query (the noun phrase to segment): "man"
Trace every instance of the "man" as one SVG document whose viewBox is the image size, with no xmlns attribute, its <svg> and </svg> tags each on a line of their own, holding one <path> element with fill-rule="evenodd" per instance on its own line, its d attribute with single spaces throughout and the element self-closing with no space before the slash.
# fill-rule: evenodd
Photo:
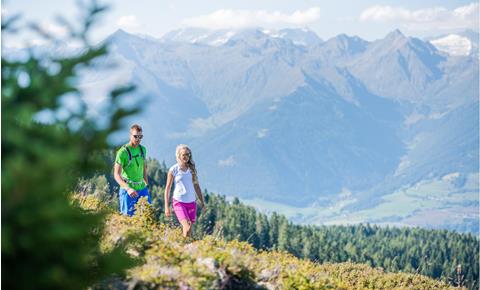
<svg viewBox="0 0 480 290">
<path fill-rule="evenodd" d="M 119 194 L 120 212 L 127 215 L 132 216 L 135 210 L 135 205 L 138 201 L 140 197 L 147 197 L 149 203 L 151 203 L 151 199 L 147 187 L 148 184 L 146 166 L 146 150 L 144 146 L 140 145 L 141 139 L 143 138 L 142 129 L 139 125 L 135 124 L 130 127 L 130 139 L 129 143 L 124 145 L 117 151 L 114 168 L 114 177 L 120 188 Z"/>
</svg>

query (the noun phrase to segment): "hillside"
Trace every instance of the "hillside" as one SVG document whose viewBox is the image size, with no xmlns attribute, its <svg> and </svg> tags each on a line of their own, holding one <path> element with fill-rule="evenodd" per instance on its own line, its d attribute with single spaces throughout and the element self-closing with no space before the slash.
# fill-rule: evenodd
<svg viewBox="0 0 480 290">
<path fill-rule="evenodd" d="M 471 234 L 462 234 L 452 231 L 402 227 L 382 227 L 368 224 L 316 226 L 295 224 L 288 220 L 286 216 L 273 212 L 268 215 L 242 203 L 239 199 L 222 196 L 205 190 L 206 211 L 197 217 L 197 224 L 192 233 L 198 240 L 210 235 L 230 241 L 236 240 L 250 243 L 255 249 L 285 251 L 298 258 L 311 260 L 321 264 L 350 262 L 367 265 L 374 268 L 382 268 L 387 272 L 400 272 L 415 273 L 455 284 L 457 273 L 457 266 L 461 265 L 462 280 L 474 290 L 478 282 L 479 265 L 478 238 Z M 166 219 L 164 215 L 164 201 L 163 192 L 165 184 L 166 166 L 153 159 L 149 159 L 147 172 L 150 183 L 149 190 L 152 194 L 152 200 L 156 219 L 164 223 L 172 224 L 172 220 Z M 107 173 L 82 181 L 78 189 L 85 195 L 92 195 L 101 199 L 104 204 L 116 212 L 118 204 L 115 185 L 111 174 Z"/>
<path fill-rule="evenodd" d="M 380 268 L 372 268 L 366 265 L 349 263 L 329 264 L 321 264 L 296 258 L 289 253 L 278 251 L 257 251 L 247 242 L 232 241 L 228 242 L 218 237 L 208 236 L 200 240 L 190 241 L 183 240 L 179 228 L 163 223 L 156 222 L 154 209 L 142 201 L 139 205 L 137 214 L 130 218 L 111 212 L 105 222 L 105 231 L 101 242 L 103 250 L 108 252 L 114 245 L 125 244 L 127 253 L 136 258 L 138 265 L 128 270 L 124 278 L 114 277 L 94 286 L 93 289 L 159 289 L 329 289 L 451 289 L 447 284 L 418 274 L 386 273 Z M 95 211 L 106 208 L 92 194 L 85 197 L 76 196 L 82 208 Z"/>
</svg>

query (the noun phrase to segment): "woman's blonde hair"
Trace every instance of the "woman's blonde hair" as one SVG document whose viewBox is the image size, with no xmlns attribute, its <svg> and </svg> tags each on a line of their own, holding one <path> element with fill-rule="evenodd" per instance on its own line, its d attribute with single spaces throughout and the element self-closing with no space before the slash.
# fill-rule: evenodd
<svg viewBox="0 0 480 290">
<path fill-rule="evenodd" d="M 179 164 L 180 162 L 180 155 L 182 150 L 186 150 L 190 156 L 189 155 L 189 160 L 187 164 L 187 165 L 191 172 L 192 173 L 193 181 L 194 184 L 198 184 L 198 180 L 197 173 L 194 160 L 193 159 L 192 152 L 190 148 L 186 145 L 185 144 L 181 144 L 176 147 L 176 159 Z"/>
</svg>

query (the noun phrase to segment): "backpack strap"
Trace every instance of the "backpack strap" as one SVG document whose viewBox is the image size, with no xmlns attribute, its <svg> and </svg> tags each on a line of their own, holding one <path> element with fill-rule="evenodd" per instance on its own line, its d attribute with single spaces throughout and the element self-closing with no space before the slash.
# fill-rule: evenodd
<svg viewBox="0 0 480 290">
<path fill-rule="evenodd" d="M 124 145 L 123 147 L 125 148 L 128 154 L 129 159 L 128 161 L 127 168 L 130 164 L 132 159 L 132 154 L 129 148 L 128 149 L 128 145 Z"/>
<path fill-rule="evenodd" d="M 144 147 L 142 145 L 138 145 L 140 146 L 140 150 L 141 154 L 143 160 L 145 160 L 145 158 Z"/>
<path fill-rule="evenodd" d="M 125 148 L 128 154 L 129 159 L 128 162 L 127 167 L 129 166 L 132 160 L 132 155 L 131 151 L 128 147 L 128 145 L 124 145 L 123 147 Z M 145 160 L 145 156 L 144 149 L 142 145 L 139 145 L 140 147 L 141 156 L 143 160 Z M 137 164 L 138 166 L 138 163 Z"/>
</svg>

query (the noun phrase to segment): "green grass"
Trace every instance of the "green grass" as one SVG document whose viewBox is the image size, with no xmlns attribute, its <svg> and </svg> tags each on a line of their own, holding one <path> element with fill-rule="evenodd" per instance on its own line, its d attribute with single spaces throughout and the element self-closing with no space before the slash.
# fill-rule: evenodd
<svg viewBox="0 0 480 290">
<path fill-rule="evenodd" d="M 154 210 L 142 199 L 137 208 L 137 214 L 131 218 L 111 212 L 105 222 L 105 229 L 101 243 L 103 251 L 108 252 L 118 243 L 125 244 L 127 252 L 138 260 L 137 266 L 129 269 L 124 277 L 116 277 L 95 285 L 92 289 L 114 289 L 120 285 L 135 285 L 136 289 L 318 289 L 453 289 L 443 282 L 437 281 L 421 275 L 400 273 L 385 273 L 381 268 L 372 268 L 366 265 L 349 263 L 329 264 L 320 264 L 307 260 L 301 260 L 285 252 L 255 250 L 249 243 L 236 241 L 228 242 L 217 236 L 208 236 L 200 240 L 186 240 L 181 237 L 181 229 L 157 222 L 154 217 Z M 109 210 L 91 196 L 76 198 L 82 207 L 89 210 Z"/>
<path fill-rule="evenodd" d="M 241 199 L 244 203 L 253 206 L 263 212 L 271 212 L 275 211 L 298 223 L 319 224 L 349 224 L 370 222 L 382 224 L 386 223 L 401 226 L 423 224 L 439 225 L 439 219 L 429 221 L 427 211 L 450 217 L 449 223 L 461 223 L 464 217 L 474 218 L 472 212 L 478 211 L 478 205 L 476 209 L 463 205 L 467 201 L 478 204 L 479 173 L 474 173 L 466 177 L 465 185 L 458 189 L 454 184 L 455 174 L 431 180 L 424 180 L 408 188 L 401 189 L 383 197 L 383 201 L 375 207 L 360 211 L 348 212 L 343 211 L 344 207 L 356 201 L 349 195 L 345 195 L 331 206 L 321 207 L 294 207 L 274 202 L 267 201 L 260 199 Z M 456 213 L 455 218 L 449 213 Z M 463 213 L 463 217 L 457 214 Z"/>
</svg>

